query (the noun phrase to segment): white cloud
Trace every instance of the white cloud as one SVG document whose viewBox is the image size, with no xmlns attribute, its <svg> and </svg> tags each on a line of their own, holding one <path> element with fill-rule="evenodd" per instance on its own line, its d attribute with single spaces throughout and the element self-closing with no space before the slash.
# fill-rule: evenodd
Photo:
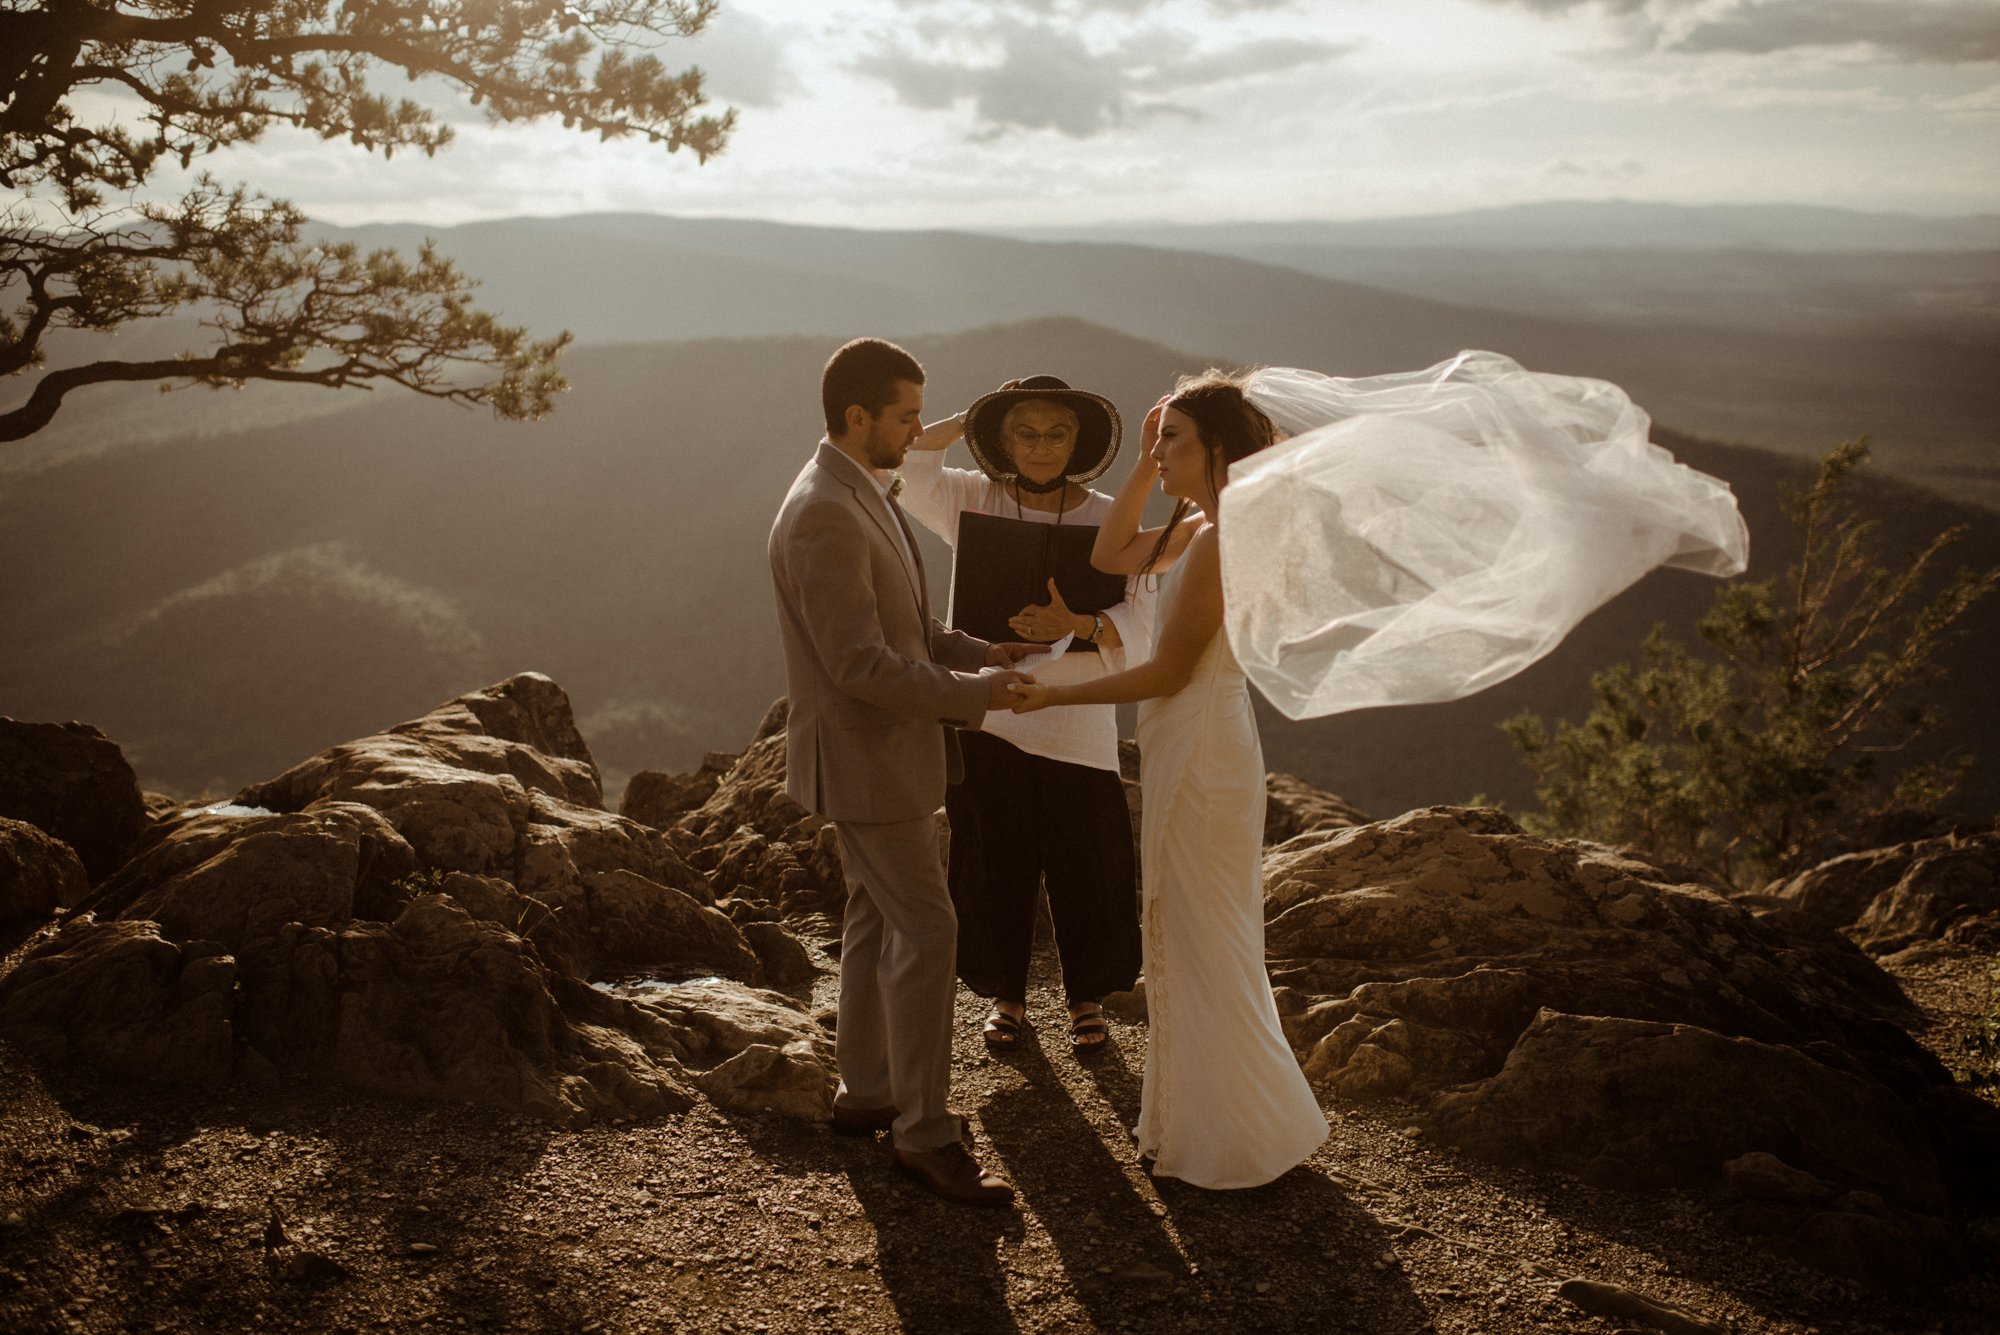
<svg viewBox="0 0 2000 1335">
<path fill-rule="evenodd" d="M 669 66 L 702 65 L 717 101 L 742 108 L 731 145 L 705 166 L 641 143 L 600 143 L 547 124 L 491 127 L 459 100 L 437 96 L 462 132 L 436 160 L 370 157 L 347 145 L 283 132 L 200 164 L 295 200 L 328 221 L 418 220 L 445 223 L 506 214 L 620 210 L 742 215 L 843 225 L 973 227 L 1164 218 L 1355 217 L 1615 193 L 1688 203 L 1786 201 L 1939 211 L 2000 211 L 2000 164 L 1990 147 L 2000 88 L 1989 64 L 1897 61 L 1853 43 L 1758 52 L 1663 50 L 1661 21 L 1728 14 L 1739 0 L 1617 0 L 1613 5 L 1489 0 L 1344 0 L 1340 3 L 902 0 L 724 0 L 713 32 L 660 50 Z"/>
<path fill-rule="evenodd" d="M 1932 110 L 1953 115 L 1983 115 L 2000 114 L 2000 84 L 1994 84 L 1972 92 L 1948 97 L 1934 96 L 1927 100 Z"/>
<path fill-rule="evenodd" d="M 1730 52 L 1758 55 L 1816 47 L 1855 47 L 1878 60 L 1922 64 L 1956 64 L 2000 61 L 2000 4 L 1993 0 L 1489 0 L 1546 15 L 1593 13 L 1619 21 L 1641 47 L 1691 54 Z"/>
<path fill-rule="evenodd" d="M 737 6 L 720 8 L 706 30 L 691 42 L 676 46 L 673 54 L 683 62 L 696 64 L 706 73 L 705 86 L 712 101 L 753 108 L 770 107 L 805 89 L 792 63 L 787 36 L 781 27 Z"/>
<path fill-rule="evenodd" d="M 1625 159 L 1620 161 L 1582 160 L 1566 157 L 1548 164 L 1544 173 L 1551 178 L 1605 182 L 1629 182 L 1644 176 L 1646 171 L 1644 164 L 1635 159 Z"/>
<path fill-rule="evenodd" d="M 853 61 L 855 71 L 885 83 L 911 108 L 935 111 L 970 103 L 978 135 L 989 138 L 1013 130 L 1053 130 L 1073 138 L 1087 138 L 1124 126 L 1164 117 L 1196 119 L 1203 113 L 1186 101 L 1188 93 L 1337 60 L 1355 50 L 1354 43 L 1300 36 L 1268 36 L 1206 46 L 1170 29 L 1149 28 L 1127 33 L 1117 42 L 1093 46 L 1077 29 L 1042 21 L 997 19 L 974 27 L 916 24 L 915 33 L 927 47 L 901 38 L 886 40 Z"/>
</svg>

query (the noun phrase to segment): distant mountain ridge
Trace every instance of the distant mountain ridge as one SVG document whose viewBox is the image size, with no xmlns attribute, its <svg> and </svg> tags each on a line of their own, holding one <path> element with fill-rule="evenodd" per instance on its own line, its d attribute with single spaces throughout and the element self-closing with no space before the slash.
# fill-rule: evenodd
<svg viewBox="0 0 2000 1335">
<path fill-rule="evenodd" d="M 1793 323 L 1778 329 L 1698 318 L 1702 305 L 1620 321 L 1550 283 L 1512 309 L 1484 308 L 1456 294 L 1448 272 L 1429 296 L 1307 271 L 1310 256 L 1245 258 L 1121 243 L 1032 241 L 945 231 L 886 232 L 624 213 L 485 222 L 447 229 L 389 226 L 330 232 L 370 245 L 414 246 L 429 236 L 483 282 L 482 305 L 543 332 L 568 327 L 583 344 L 808 335 L 834 340 L 886 328 L 924 336 L 1042 317 L 1071 317 L 1186 353 L 1184 370 L 1206 361 L 1300 365 L 1345 375 L 1428 366 L 1470 346 L 1500 350 L 1537 369 L 1613 379 L 1660 420 L 1686 430 L 1814 455 L 1854 434 L 1872 434 L 1884 467 L 2000 502 L 2000 460 L 1993 459 L 1991 422 L 2000 418 L 2000 321 L 1923 321 L 1926 295 L 1886 307 L 1910 318 Z M 270 421 L 323 409 L 324 391 L 291 396 L 259 386 L 245 398 L 181 397 L 163 407 L 146 386 L 85 392 L 49 431 L 9 459 L 97 447 L 119 436 L 227 428 L 246 409 Z M 1977 271 L 1944 296 L 1982 307 Z M 1689 289 L 1671 265 L 1649 280 L 1654 291 Z M 1743 285 L 1725 273 L 1706 285 L 1727 295 Z M 1807 308 L 1846 297 L 1806 292 Z M 1794 289 L 1812 275 L 1773 278 Z"/>
<path fill-rule="evenodd" d="M 1196 223 L 1153 221 L 1114 224 L 989 229 L 996 234 L 1025 239 L 1123 241 L 1191 249 L 1229 249 L 1249 245 L 1321 245 L 1377 247 L 1593 250 L 1597 249 L 1769 249 L 1817 252 L 2000 250 L 2000 214 L 1939 217 L 1801 205 L 1688 205 L 1611 199 L 1598 201 L 1546 201 L 1438 214 L 1363 219 Z"/>
<path fill-rule="evenodd" d="M 772 512 L 820 433 L 814 384 L 830 344 L 820 336 L 591 347 L 572 355 L 573 395 L 547 423 L 515 427 L 410 396 L 352 397 L 343 411 L 306 421 L 62 463 L 0 482 L 0 619 L 10 639 L 0 659 L 0 712 L 33 719 L 88 719 L 119 739 L 148 783 L 225 793 L 339 741 L 376 730 L 486 681 L 532 667 L 563 681 L 613 788 L 638 767 L 692 769 L 705 750 L 737 748 L 784 684 L 763 548 Z M 1263 741 L 1271 768 L 1296 772 L 1381 815 L 1483 792 L 1525 805 L 1529 777 L 1493 724 L 1524 707 L 1575 718 L 1587 704 L 1590 672 L 1630 657 L 1655 620 L 1685 636 L 1719 585 L 1680 571 L 1661 571 L 1589 619 L 1550 660 L 1470 701 L 1291 724 L 1267 715 Z M 1083 321 L 1051 318 L 946 335 L 901 334 L 926 362 L 933 415 L 965 403 L 1002 377 L 1049 370 L 1137 409 L 1202 358 Z M 1655 435 L 1689 463 L 1733 482 L 1751 523 L 1756 573 L 1780 569 L 1789 552 L 1777 491 L 1806 477 L 1804 462 L 1661 432 Z M 1955 742 L 1984 759 L 1970 802 L 2000 805 L 2000 697 L 1986 687 L 1987 661 L 2000 637 L 2000 603 L 1978 610 L 1942 704 Z M 1872 496 L 1891 556 L 1953 522 L 1975 526 L 1960 560 L 2000 563 L 2000 518 L 1879 478 Z M 941 603 L 949 554 L 923 538 Z M 1133 462 L 1129 440 L 1111 482 Z"/>
</svg>

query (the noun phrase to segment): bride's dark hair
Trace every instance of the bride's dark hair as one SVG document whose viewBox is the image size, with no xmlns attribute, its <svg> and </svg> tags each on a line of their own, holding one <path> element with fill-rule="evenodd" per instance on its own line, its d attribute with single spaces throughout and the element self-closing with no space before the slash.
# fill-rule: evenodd
<svg viewBox="0 0 2000 1335">
<path fill-rule="evenodd" d="M 1219 495 L 1229 465 L 1271 445 L 1277 436 L 1272 423 L 1244 394 L 1249 373 L 1233 374 L 1214 367 L 1198 375 L 1180 377 L 1166 406 L 1191 419 L 1208 454 L 1208 472 L 1212 491 Z M 1161 558 L 1171 535 L 1193 504 L 1186 498 L 1177 501 L 1173 513 L 1142 569 L 1150 572 Z"/>
</svg>

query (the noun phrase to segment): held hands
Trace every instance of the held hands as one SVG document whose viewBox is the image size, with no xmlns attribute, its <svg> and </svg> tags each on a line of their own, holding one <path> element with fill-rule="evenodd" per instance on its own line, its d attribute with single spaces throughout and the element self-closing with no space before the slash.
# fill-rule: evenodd
<svg viewBox="0 0 2000 1335">
<path fill-rule="evenodd" d="M 1052 576 L 1048 581 L 1050 600 L 1047 604 L 1029 604 L 1009 620 L 1010 630 L 1027 640 L 1046 644 L 1078 631 L 1079 614 L 1072 612 L 1066 604 Z"/>
<path fill-rule="evenodd" d="M 1033 682 L 1026 673 L 1014 669 L 1016 665 L 1036 655 L 1048 653 L 1048 646 L 1011 642 L 995 642 L 988 645 L 985 657 L 987 669 L 983 674 L 988 683 L 989 690 L 987 707 L 989 712 L 1012 708 L 1014 704 L 1013 688 L 1019 684 Z"/>
<path fill-rule="evenodd" d="M 1013 691 L 1023 684 L 1032 684 L 1032 678 L 1021 672 L 1010 670 L 990 670 L 982 674 L 988 683 L 987 711 L 992 712 L 1008 709 L 1018 709 Z"/>
<path fill-rule="evenodd" d="M 1016 714 L 1035 712 L 1052 704 L 1053 687 L 1037 683 L 1030 678 L 1011 685 L 1010 708 Z"/>
</svg>

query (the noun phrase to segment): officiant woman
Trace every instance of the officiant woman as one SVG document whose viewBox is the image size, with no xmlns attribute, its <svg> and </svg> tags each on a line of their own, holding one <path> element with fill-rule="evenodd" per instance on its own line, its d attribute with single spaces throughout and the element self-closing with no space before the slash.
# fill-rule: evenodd
<svg viewBox="0 0 2000 1335">
<path fill-rule="evenodd" d="M 1045 884 L 1063 973 L 1072 1049 L 1081 1058 L 1099 1051 L 1108 1034 L 1100 1003 L 1105 995 L 1133 987 L 1141 962 L 1132 830 L 1119 773 L 1115 706 L 1055 707 L 1033 714 L 988 713 L 982 731 L 963 733 L 964 780 L 946 793 L 951 839 L 948 877 L 958 921 L 957 971 L 969 989 L 994 1001 L 981 1031 L 989 1048 L 1003 1053 L 1020 1045 L 1039 891 Z M 980 397 L 961 416 L 929 428 L 904 459 L 902 505 L 954 549 L 953 589 L 966 577 L 1003 576 L 1043 591 L 1010 618 L 1006 628 L 1020 640 L 1049 643 L 1076 636 L 1060 660 L 1037 669 L 1038 680 L 1065 684 L 1124 670 L 1150 653 L 1154 596 L 1139 576 L 1127 581 L 1124 599 L 1095 611 L 1073 609 L 1039 571 L 962 570 L 961 516 L 994 516 L 1022 523 L 1096 527 L 1113 501 L 1086 485 L 1107 469 L 1121 441 L 1121 422 L 1112 403 L 1051 376 L 1034 376 Z M 944 452 L 962 433 L 978 471 L 945 467 Z"/>
</svg>

